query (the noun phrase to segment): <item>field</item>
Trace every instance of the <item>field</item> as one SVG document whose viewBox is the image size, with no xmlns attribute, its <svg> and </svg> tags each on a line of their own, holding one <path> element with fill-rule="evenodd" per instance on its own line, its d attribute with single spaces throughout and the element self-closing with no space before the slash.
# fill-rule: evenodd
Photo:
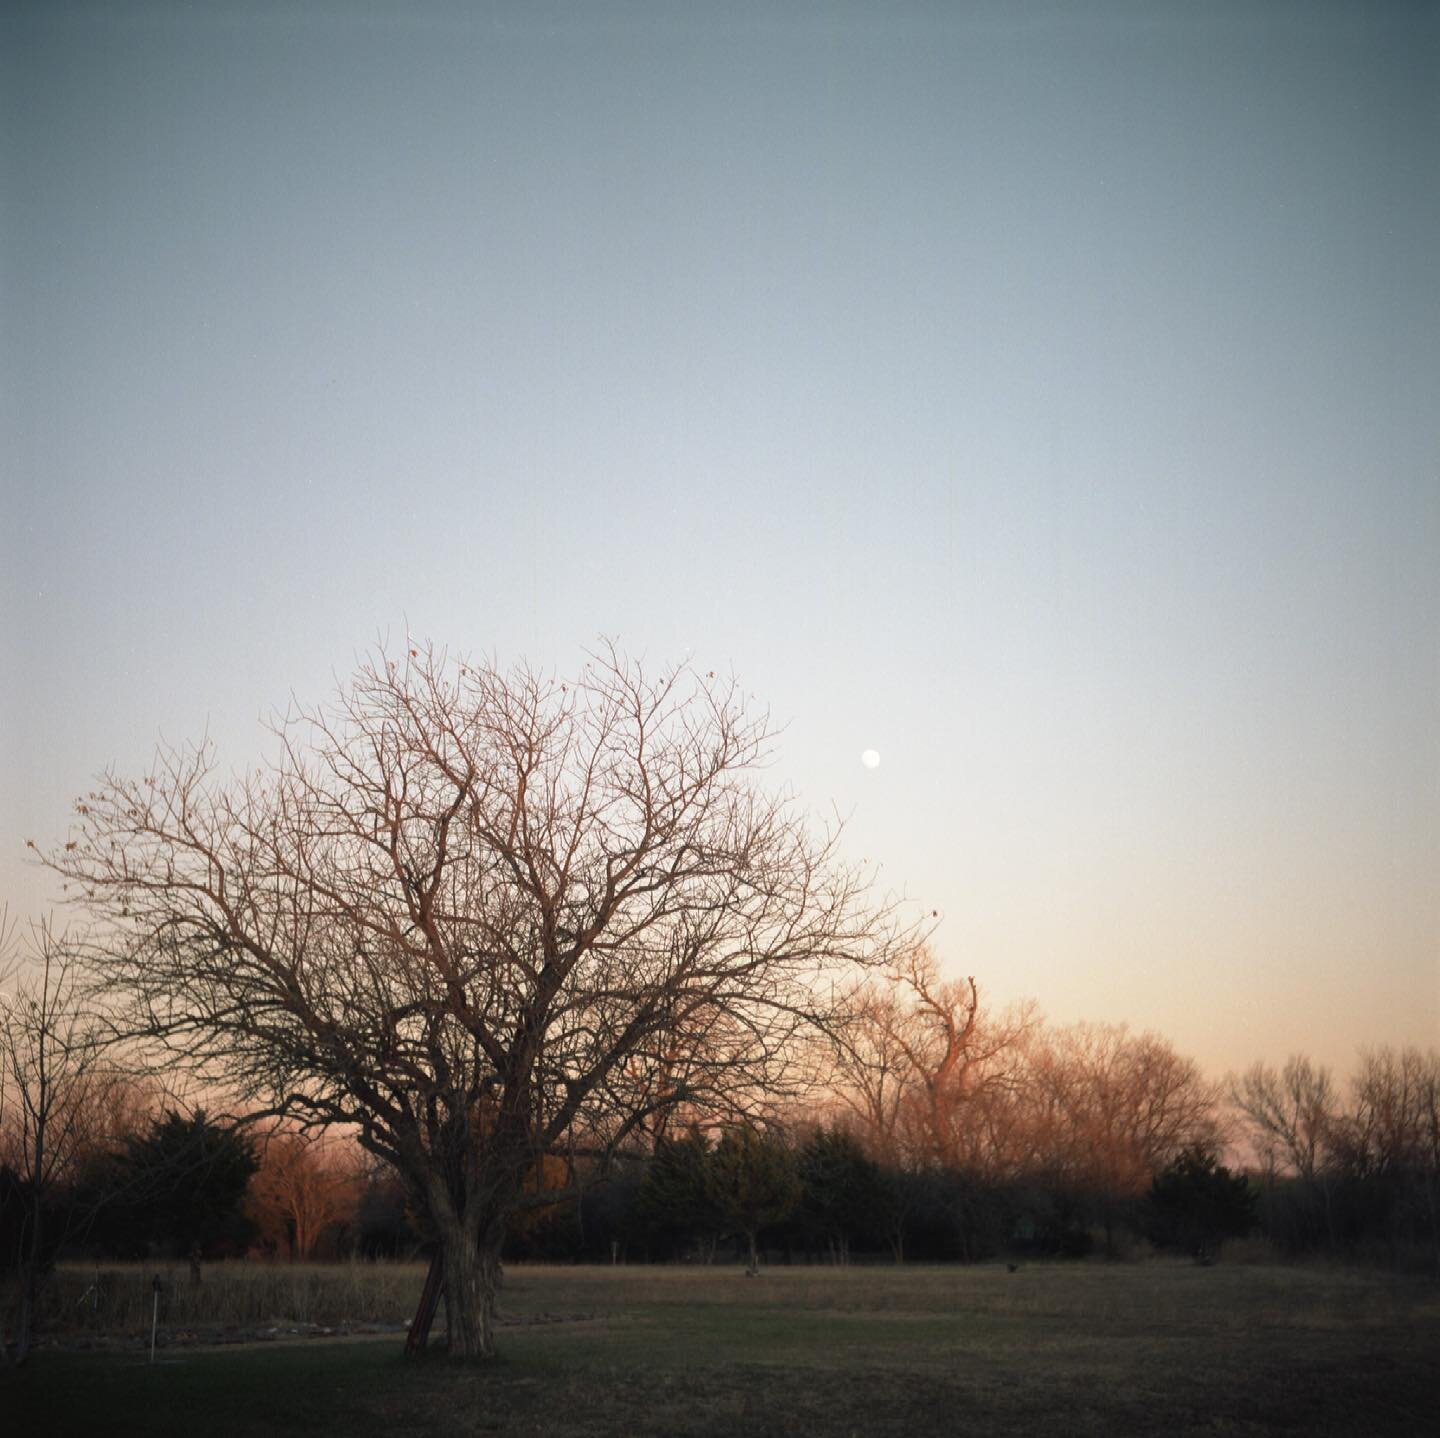
<svg viewBox="0 0 1440 1438">
<path fill-rule="evenodd" d="M 140 1339 L 149 1322 L 148 1272 L 102 1274 L 102 1306 L 85 1297 L 92 1275 L 70 1270 L 56 1288 L 53 1311 L 68 1310 L 69 1346 L 42 1349 L 20 1373 L 0 1374 L 0 1405 L 6 1434 L 175 1434 L 442 1435 L 505 1433 L 554 1435 L 1009 1434 L 1403 1435 L 1427 1431 L 1440 1398 L 1440 1292 L 1433 1283 L 1354 1270 L 1156 1263 L 925 1268 L 770 1268 L 753 1280 L 736 1268 L 513 1268 L 507 1273 L 500 1359 L 478 1371 L 438 1359 L 406 1364 L 397 1331 L 207 1348 L 196 1339 L 250 1338 L 307 1324 L 379 1329 L 402 1323 L 421 1276 L 417 1267 L 213 1268 L 195 1291 L 178 1271 L 165 1291 L 167 1343 L 151 1367 Z M 104 1326 L 130 1335 L 109 1351 L 74 1351 Z"/>
</svg>

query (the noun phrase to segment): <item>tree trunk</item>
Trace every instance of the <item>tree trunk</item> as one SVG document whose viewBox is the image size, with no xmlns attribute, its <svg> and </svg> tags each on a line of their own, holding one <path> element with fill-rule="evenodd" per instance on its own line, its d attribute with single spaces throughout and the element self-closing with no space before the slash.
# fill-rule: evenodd
<svg viewBox="0 0 1440 1438">
<path fill-rule="evenodd" d="M 32 1340 L 36 1299 L 37 1282 L 33 1267 L 27 1265 L 21 1276 L 21 1289 L 13 1352 L 13 1361 L 16 1366 L 23 1364 L 28 1356 Z"/>
<path fill-rule="evenodd" d="M 29 1216 L 29 1234 L 23 1234 L 19 1270 L 19 1298 L 13 1346 L 5 1350 L 3 1331 L 0 1331 L 0 1350 L 4 1350 L 9 1361 L 17 1367 L 25 1362 L 31 1348 L 40 1277 L 42 1213 L 40 1202 L 35 1199 Z"/>
<path fill-rule="evenodd" d="M 896 1265 L 904 1264 L 905 1230 L 905 1225 L 902 1217 L 894 1217 L 887 1233 L 887 1239 L 893 1260 Z"/>
<path fill-rule="evenodd" d="M 472 1361 L 492 1357 L 495 1351 L 494 1336 L 497 1291 L 499 1286 L 500 1252 L 503 1231 L 492 1230 L 482 1233 L 477 1242 L 462 1226 L 453 1234 L 447 1233 L 443 1246 L 444 1285 L 450 1357 Z"/>
</svg>

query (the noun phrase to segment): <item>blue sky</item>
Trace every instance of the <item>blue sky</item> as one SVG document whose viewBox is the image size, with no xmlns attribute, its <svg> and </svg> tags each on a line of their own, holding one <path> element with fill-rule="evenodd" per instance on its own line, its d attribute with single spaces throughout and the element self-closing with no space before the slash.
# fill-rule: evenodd
<svg viewBox="0 0 1440 1438">
<path fill-rule="evenodd" d="M 62 835 L 69 803 L 103 767 L 143 768 L 156 738 L 212 737 L 238 767 L 263 747 L 258 718 L 289 697 L 321 698 L 377 638 L 420 634 L 459 650 L 568 670 L 601 633 L 658 662 L 691 651 L 704 668 L 733 668 L 787 726 L 773 780 L 849 817 L 848 850 L 944 917 L 936 947 L 999 1000 L 1033 994 L 1049 1015 L 1155 1026 L 1215 1071 L 1300 1049 L 1345 1068 L 1359 1045 L 1440 1037 L 1440 114 L 1440 11 L 1401 5 L 283 5 L 6 3 L 0 11 L 0 545 L 3 661 L 0 889 L 25 914 L 55 898 L 22 843 Z"/>
</svg>

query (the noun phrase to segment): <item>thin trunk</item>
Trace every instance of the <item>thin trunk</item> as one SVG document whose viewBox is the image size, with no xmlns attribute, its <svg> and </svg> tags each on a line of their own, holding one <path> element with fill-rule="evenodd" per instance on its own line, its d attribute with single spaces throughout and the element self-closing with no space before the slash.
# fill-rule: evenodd
<svg viewBox="0 0 1440 1438">
<path fill-rule="evenodd" d="M 41 1182 L 44 1173 L 48 1107 L 42 1067 L 41 1101 L 35 1129 L 30 1189 L 30 1215 L 28 1253 L 24 1251 L 24 1238 L 22 1229 L 22 1254 L 20 1268 L 20 1290 L 14 1349 L 14 1362 L 18 1366 L 26 1360 L 32 1343 L 42 1261 L 44 1205 Z"/>
<path fill-rule="evenodd" d="M 1331 1197 L 1331 1189 L 1328 1175 L 1322 1173 L 1320 1181 L 1327 1242 L 1330 1252 L 1335 1252 L 1338 1246 L 1337 1242 Z"/>
<path fill-rule="evenodd" d="M 21 1261 L 19 1302 L 12 1356 L 16 1367 L 24 1363 L 30 1350 L 33 1338 L 34 1317 L 37 1305 L 42 1244 L 42 1205 L 37 1195 L 32 1204 L 28 1240 L 28 1252 L 24 1252 Z"/>
<path fill-rule="evenodd" d="M 905 1231 L 905 1224 L 903 1215 L 898 1214 L 892 1215 L 892 1219 L 887 1236 L 888 1243 L 895 1264 L 900 1265 L 904 1263 Z"/>
<path fill-rule="evenodd" d="M 1437 1194 L 1436 1171 L 1432 1168 L 1424 1174 L 1424 1183 L 1429 1214 L 1430 1234 L 1436 1275 L 1440 1277 L 1440 1210 L 1437 1204 Z"/>
<path fill-rule="evenodd" d="M 407 1336 L 405 1351 L 406 1357 L 414 1357 L 425 1351 L 433 1322 L 445 1285 L 445 1271 L 443 1247 L 438 1246 L 433 1253 L 416 1313 Z"/>
<path fill-rule="evenodd" d="M 36 1285 L 33 1271 L 28 1269 L 21 1278 L 21 1290 L 13 1355 L 13 1361 L 17 1367 L 25 1362 L 31 1345 Z"/>
</svg>

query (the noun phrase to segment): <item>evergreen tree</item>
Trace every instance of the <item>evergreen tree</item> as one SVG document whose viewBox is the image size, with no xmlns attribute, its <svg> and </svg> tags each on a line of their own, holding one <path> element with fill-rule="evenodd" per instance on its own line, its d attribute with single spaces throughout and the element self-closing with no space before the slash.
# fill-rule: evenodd
<svg viewBox="0 0 1440 1438">
<path fill-rule="evenodd" d="M 729 1227 L 747 1241 L 749 1273 L 759 1272 L 758 1237 L 763 1230 L 786 1219 L 795 1209 L 800 1197 L 800 1183 L 792 1155 L 779 1137 L 747 1125 L 727 1128 L 709 1157 L 707 1168 L 707 1190 L 710 1198 Z"/>
<path fill-rule="evenodd" d="M 1149 1233 L 1158 1246 L 1188 1250 L 1204 1261 L 1214 1257 L 1225 1238 L 1245 1235 L 1256 1223 L 1256 1196 L 1244 1174 L 1233 1174 L 1219 1163 L 1214 1153 L 1197 1146 L 1185 1150 L 1154 1178 L 1147 1200 Z"/>
<path fill-rule="evenodd" d="M 209 1119 L 199 1108 L 188 1117 L 170 1109 L 151 1123 L 148 1131 L 129 1139 L 114 1163 L 109 1180 L 122 1200 L 112 1209 L 105 1227 L 112 1246 L 135 1253 L 162 1253 L 170 1256 L 209 1257 L 245 1247 L 251 1226 L 240 1209 L 250 1177 L 259 1167 L 252 1143 L 243 1132 Z"/>
<path fill-rule="evenodd" d="M 708 1261 L 713 1257 L 715 1242 L 724 1221 L 711 1194 L 706 1175 L 711 1155 L 708 1143 L 697 1127 L 691 1127 L 682 1137 L 658 1139 L 637 1198 L 637 1217 L 645 1232 L 666 1244 L 674 1257 L 690 1245 L 697 1245 Z"/>
<path fill-rule="evenodd" d="M 837 1262 L 847 1262 L 851 1243 L 875 1230 L 883 1201 L 878 1166 L 869 1159 L 853 1136 L 840 1128 L 829 1129 L 818 1127 L 801 1148 L 798 1157 L 798 1171 L 801 1187 L 800 1218 L 808 1237 L 826 1247 Z"/>
</svg>

